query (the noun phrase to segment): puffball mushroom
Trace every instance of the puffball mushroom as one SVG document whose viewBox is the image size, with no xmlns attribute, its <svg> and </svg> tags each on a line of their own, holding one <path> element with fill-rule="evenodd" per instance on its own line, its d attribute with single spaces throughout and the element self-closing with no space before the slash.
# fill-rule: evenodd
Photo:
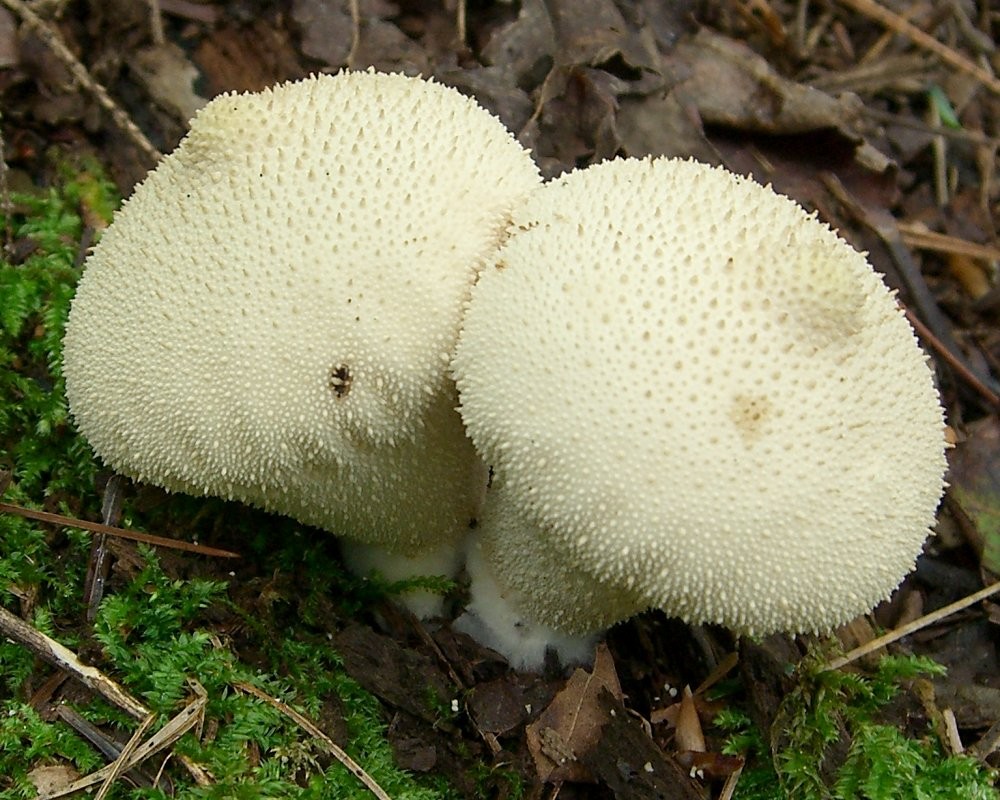
<svg viewBox="0 0 1000 800">
<path fill-rule="evenodd" d="M 439 551 L 446 572 L 458 558 L 456 544 L 475 514 L 485 486 L 485 470 L 464 434 L 448 365 L 471 284 L 496 247 L 515 203 L 541 180 L 529 155 L 495 117 L 452 88 L 403 75 L 359 72 L 313 77 L 257 93 L 220 95 L 198 113 L 185 140 L 136 189 L 90 256 L 69 315 L 64 363 L 68 400 L 77 426 L 106 464 L 127 475 L 175 491 L 237 499 L 361 541 L 361 563 L 373 562 L 368 545 L 408 558 Z"/>
<path fill-rule="evenodd" d="M 517 208 L 507 238 L 473 290 L 453 364 L 467 430 L 485 460 L 493 466 L 501 492 L 488 496 L 470 558 L 473 598 L 465 625 L 523 665 L 538 665 L 538 630 L 583 636 L 651 606 L 692 623 L 717 623 L 743 633 L 822 631 L 862 613 L 887 596 L 915 564 L 942 494 L 945 465 L 942 412 L 928 363 L 892 294 L 862 256 L 796 203 L 746 178 L 688 160 L 614 160 L 571 173 L 543 187 Z"/>
</svg>

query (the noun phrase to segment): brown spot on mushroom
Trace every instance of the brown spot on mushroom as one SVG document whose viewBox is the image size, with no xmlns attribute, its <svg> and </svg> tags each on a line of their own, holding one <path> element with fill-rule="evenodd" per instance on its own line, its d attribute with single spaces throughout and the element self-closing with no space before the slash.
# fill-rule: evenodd
<svg viewBox="0 0 1000 800">
<path fill-rule="evenodd" d="M 334 393 L 338 399 L 342 399 L 349 393 L 352 383 L 353 377 L 347 364 L 341 364 L 331 368 L 328 380 L 328 386 Z"/>
<path fill-rule="evenodd" d="M 771 402 L 766 396 L 760 395 L 738 394 L 733 397 L 733 401 L 730 411 L 731 418 L 747 445 L 753 444 L 761 435 L 767 422 L 772 415 L 773 410 Z"/>
</svg>

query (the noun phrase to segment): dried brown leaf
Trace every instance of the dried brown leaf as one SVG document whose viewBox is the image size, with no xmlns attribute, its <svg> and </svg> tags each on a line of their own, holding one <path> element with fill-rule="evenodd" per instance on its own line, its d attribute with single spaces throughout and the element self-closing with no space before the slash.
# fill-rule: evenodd
<svg viewBox="0 0 1000 800">
<path fill-rule="evenodd" d="M 550 73 L 541 89 L 535 117 L 522 134 L 522 143 L 532 149 L 544 176 L 552 177 L 568 169 L 613 157 L 620 146 L 615 124 L 618 95 L 625 90 L 626 84 L 603 70 L 586 67 L 558 67 Z"/>
<path fill-rule="evenodd" d="M 556 49 L 555 36 L 550 17 L 543 0 L 523 0 L 518 18 L 494 31 L 482 49 L 481 56 L 486 65 L 501 67 L 511 74 L 516 85 L 523 88 L 540 84 L 552 66 Z"/>
<path fill-rule="evenodd" d="M 79 779 L 80 775 L 71 765 L 44 765 L 33 768 L 28 774 L 28 779 L 40 795 L 51 794 L 67 787 Z"/>
<path fill-rule="evenodd" d="M 699 716 L 690 687 L 685 687 L 679 706 L 676 720 L 675 741 L 677 750 L 684 751 L 704 752 L 706 748 L 706 743 Z"/>
<path fill-rule="evenodd" d="M 705 163 L 721 164 L 721 156 L 705 136 L 697 110 L 681 93 L 671 93 L 642 96 L 629 96 L 621 98 L 616 119 L 616 128 L 624 153 L 631 157 L 658 156 L 693 157 Z"/>
<path fill-rule="evenodd" d="M 300 44 L 303 54 L 334 67 L 338 67 L 346 63 L 351 51 L 354 27 L 348 0 L 293 0 L 291 15 L 300 32 Z"/>
<path fill-rule="evenodd" d="M 160 108 L 182 123 L 188 122 L 207 101 L 194 90 L 194 84 L 200 74 L 180 47 L 170 42 L 159 45 L 155 45 L 135 51 L 128 59 L 128 63 L 137 79 Z"/>
<path fill-rule="evenodd" d="M 481 730 L 499 735 L 503 734 L 521 725 L 528 717 L 528 704 L 524 689 L 510 676 L 477 685 L 472 691 L 468 702 L 469 710 Z"/>
<path fill-rule="evenodd" d="M 982 565 L 993 573 L 1000 573 L 1000 424 L 992 415 L 968 426 L 967 437 L 948 453 L 950 466 L 948 495 L 971 525 L 965 526 L 965 532 L 979 552 Z"/>
<path fill-rule="evenodd" d="M 848 93 L 835 98 L 812 87 L 787 80 L 776 72 L 767 61 L 742 42 L 702 29 L 696 35 L 681 42 L 671 55 L 671 61 L 681 86 L 696 103 L 701 117 L 705 122 L 735 129 L 777 134 L 793 134 L 827 128 L 834 129 L 853 141 L 861 140 L 856 125 L 863 106 L 858 97 Z"/>
<path fill-rule="evenodd" d="M 558 51 L 557 62 L 566 65 L 585 65 L 594 66 L 606 62 L 615 55 L 623 52 L 628 34 L 628 28 L 622 14 L 611 0 L 545 0 L 555 34 Z"/>
<path fill-rule="evenodd" d="M 606 646 L 600 645 L 597 650 L 592 672 L 577 669 L 540 717 L 526 728 L 527 745 L 534 759 L 539 778 L 544 782 L 593 780 L 589 770 L 579 762 L 582 756 L 599 741 L 602 726 L 610 719 L 607 711 L 602 708 L 598 700 L 603 689 L 620 701 L 622 693 L 611 655 Z"/>
</svg>

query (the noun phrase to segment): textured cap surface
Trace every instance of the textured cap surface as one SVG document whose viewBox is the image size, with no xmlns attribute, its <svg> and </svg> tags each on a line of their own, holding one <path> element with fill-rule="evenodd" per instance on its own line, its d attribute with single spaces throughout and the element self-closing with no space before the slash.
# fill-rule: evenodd
<svg viewBox="0 0 1000 800">
<path fill-rule="evenodd" d="M 569 174 L 542 189 L 516 211 L 511 236 L 475 288 L 454 363 L 465 423 L 477 447 L 503 480 L 508 498 L 553 547 L 553 558 L 572 558 L 587 572 L 691 622 L 716 622 L 747 632 L 824 630 L 874 606 L 910 571 L 934 518 L 945 469 L 942 413 L 926 359 L 893 297 L 863 257 L 793 202 L 754 182 L 691 161 L 621 159 Z"/>
<path fill-rule="evenodd" d="M 529 155 L 497 121 L 472 100 L 447 87 L 418 79 L 368 72 L 314 77 L 259 93 L 218 96 L 197 115 L 186 138 L 135 191 L 91 255 L 72 307 L 65 344 L 67 392 L 76 424 L 104 460 L 120 472 L 175 490 L 240 499 L 373 542 L 400 535 L 411 550 L 442 526 L 465 525 L 472 506 L 468 486 L 481 484 L 472 449 L 464 440 L 447 367 L 470 284 L 499 239 L 512 204 L 540 180 Z M 420 514 L 407 507 L 403 498 L 418 500 Z"/>
</svg>

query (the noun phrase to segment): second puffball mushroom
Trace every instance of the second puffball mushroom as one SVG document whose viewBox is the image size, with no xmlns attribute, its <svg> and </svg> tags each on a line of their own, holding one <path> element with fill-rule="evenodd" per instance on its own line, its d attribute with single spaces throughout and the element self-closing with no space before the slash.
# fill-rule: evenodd
<svg viewBox="0 0 1000 800">
<path fill-rule="evenodd" d="M 574 637 L 583 636 L 652 606 L 692 623 L 714 622 L 747 633 L 819 631 L 845 621 L 883 600 L 911 569 L 931 526 L 942 491 L 945 465 L 942 413 L 929 366 L 893 296 L 861 255 L 790 200 L 744 178 L 694 162 L 661 159 L 611 161 L 563 176 L 532 195 L 515 213 L 511 233 L 473 291 L 454 363 L 463 417 L 474 443 L 497 475 L 469 558 L 473 598 L 463 625 L 522 665 L 539 665 L 547 643 L 575 658 Z"/>
<path fill-rule="evenodd" d="M 472 100 L 445 86 L 401 75 L 367 72 L 313 77 L 258 93 L 220 95 L 199 112 L 182 144 L 137 187 L 88 260 L 69 318 L 65 343 L 65 375 L 71 412 L 78 427 L 103 460 L 121 473 L 177 491 L 242 500 L 388 551 L 404 559 L 436 554 L 411 570 L 451 571 L 457 542 L 474 516 L 485 485 L 485 471 L 464 435 L 448 365 L 471 284 L 496 247 L 514 204 L 540 181 L 531 157 L 495 119 Z M 368 566 L 374 557 L 362 547 L 358 561 Z"/>
</svg>

